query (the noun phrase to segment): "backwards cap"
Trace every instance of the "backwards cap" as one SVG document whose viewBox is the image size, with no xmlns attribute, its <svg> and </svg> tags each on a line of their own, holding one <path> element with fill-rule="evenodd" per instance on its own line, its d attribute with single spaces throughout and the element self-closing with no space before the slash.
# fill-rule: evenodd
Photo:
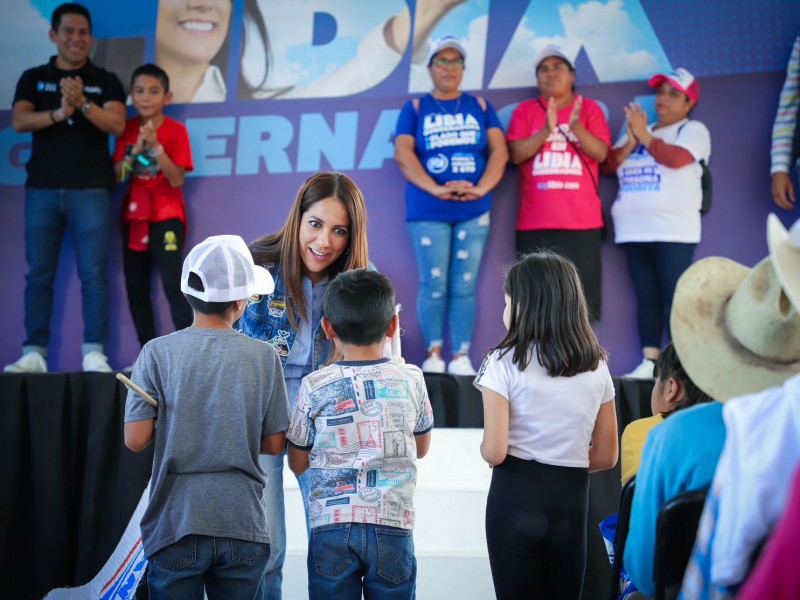
<svg viewBox="0 0 800 600">
<path fill-rule="evenodd" d="M 236 235 L 211 236 L 197 245 L 190 251 L 183 264 L 181 279 L 181 292 L 207 302 L 228 302 L 242 300 L 258 294 L 270 294 L 274 289 L 274 282 L 268 270 L 254 264 L 251 253 L 243 239 Z M 204 286 L 202 291 L 191 288 L 187 282 L 191 273 L 197 274 Z"/>
</svg>

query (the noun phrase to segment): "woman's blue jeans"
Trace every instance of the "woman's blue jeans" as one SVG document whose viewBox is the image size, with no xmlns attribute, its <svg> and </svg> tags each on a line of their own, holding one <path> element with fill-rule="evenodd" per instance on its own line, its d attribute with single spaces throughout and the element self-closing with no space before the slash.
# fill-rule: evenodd
<svg viewBox="0 0 800 600">
<path fill-rule="evenodd" d="M 271 554 L 263 577 L 264 600 L 280 600 L 282 596 L 282 569 L 285 561 L 287 541 L 283 479 L 284 463 L 286 454 L 285 450 L 277 455 L 259 455 L 259 462 L 266 475 L 265 488 L 266 511 L 271 543 Z M 305 512 L 307 531 L 310 531 L 308 496 L 311 490 L 311 473 L 307 471 L 297 478 Z M 285 381 L 290 405 L 290 415 L 294 405 L 294 401 L 300 386 L 301 378 L 288 376 Z"/>
<path fill-rule="evenodd" d="M 426 349 L 442 345 L 445 320 L 447 316 L 453 354 L 468 352 L 472 337 L 476 312 L 476 287 L 479 268 L 489 231 L 490 220 L 488 212 L 474 219 L 454 223 L 439 221 L 408 221 L 407 226 L 414 248 L 420 279 L 417 301 L 417 315 Z"/>
</svg>

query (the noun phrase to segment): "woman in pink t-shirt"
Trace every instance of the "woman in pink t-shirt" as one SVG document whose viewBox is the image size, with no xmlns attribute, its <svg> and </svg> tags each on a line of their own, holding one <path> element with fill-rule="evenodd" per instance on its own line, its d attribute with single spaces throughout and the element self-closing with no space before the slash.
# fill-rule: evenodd
<svg viewBox="0 0 800 600">
<path fill-rule="evenodd" d="M 610 132 L 603 110 L 597 102 L 574 93 L 575 74 L 574 67 L 560 48 L 550 45 L 539 52 L 534 60 L 540 97 L 521 102 L 513 112 L 507 134 L 511 161 L 519 166 L 520 195 L 516 229 L 518 253 L 526 253 L 542 248 L 550 249 L 569 257 L 577 267 L 586 294 L 592 320 L 599 320 L 601 311 L 601 277 L 600 244 L 603 221 L 601 202 L 598 193 L 598 165 L 607 157 L 610 141 Z"/>
</svg>

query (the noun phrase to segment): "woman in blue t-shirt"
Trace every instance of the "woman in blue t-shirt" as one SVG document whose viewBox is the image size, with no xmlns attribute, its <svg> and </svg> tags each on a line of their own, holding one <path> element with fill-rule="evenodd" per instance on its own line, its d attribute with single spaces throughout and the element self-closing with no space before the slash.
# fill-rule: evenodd
<svg viewBox="0 0 800 600">
<path fill-rule="evenodd" d="M 420 278 L 417 302 L 417 315 L 428 354 L 421 370 L 429 372 L 445 372 L 442 350 L 445 314 L 449 321 L 452 357 L 446 369 L 450 374 L 475 375 L 469 356 L 476 311 L 475 291 L 478 271 L 489 230 L 489 211 L 491 207 L 491 192 L 501 179 L 508 157 L 504 134 L 495 111 L 485 99 L 460 92 L 466 52 L 461 43 L 450 35 L 432 43 L 428 63 L 435 90 L 423 97 L 408 101 L 402 109 L 397 126 L 395 142 L 395 158 L 408 183 L 406 191 L 407 225 L 414 247 Z"/>
</svg>

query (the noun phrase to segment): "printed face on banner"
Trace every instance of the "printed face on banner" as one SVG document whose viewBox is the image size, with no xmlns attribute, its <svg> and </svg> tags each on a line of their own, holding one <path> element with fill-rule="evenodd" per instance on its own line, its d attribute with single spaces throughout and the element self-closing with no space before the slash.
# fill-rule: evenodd
<svg viewBox="0 0 800 600">
<path fill-rule="evenodd" d="M 232 7 L 232 0 L 199 0 L 193 3 L 182 0 L 159 0 L 156 30 L 156 63 L 166 70 L 171 80 L 171 88 L 176 102 L 211 101 L 221 101 L 225 99 L 224 75 L 218 75 L 211 69 L 215 67 L 224 69 L 227 56 L 219 56 L 229 32 Z M 211 90 L 204 90 L 200 86 L 211 87 Z M 220 65 L 213 65 L 218 58 Z M 213 98 L 206 97 L 213 92 Z"/>
</svg>

